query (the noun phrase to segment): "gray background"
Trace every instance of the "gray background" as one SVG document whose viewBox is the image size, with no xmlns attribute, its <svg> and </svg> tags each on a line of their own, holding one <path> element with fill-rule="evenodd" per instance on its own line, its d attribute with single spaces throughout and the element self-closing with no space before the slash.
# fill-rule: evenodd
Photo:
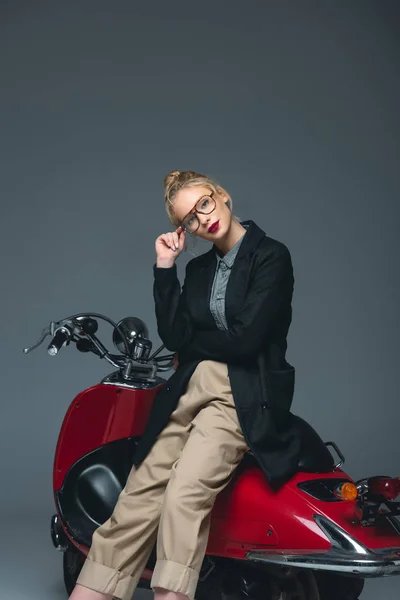
<svg viewBox="0 0 400 600">
<path fill-rule="evenodd" d="M 0 161 L 1 177 L 0 256 L 2 277 L 0 359 L 2 372 L 0 513 L 3 533 L 1 570 L 12 588 L 12 599 L 42 597 L 43 585 L 51 598 L 62 597 L 59 565 L 48 540 L 48 522 L 52 512 L 52 461 L 60 424 L 72 397 L 108 373 L 108 364 L 68 349 L 52 360 L 43 347 L 25 358 L 21 348 L 34 342 L 45 324 L 82 310 L 101 311 L 115 319 L 134 314 L 144 319 L 157 343 L 152 295 L 152 269 L 155 237 L 169 228 L 163 205 L 162 180 L 169 169 L 194 169 L 213 175 L 232 194 L 235 214 L 255 220 L 268 234 L 285 242 L 292 252 L 296 282 L 288 358 L 298 368 L 294 411 L 309 420 L 325 440 L 334 439 L 346 455 L 348 472 L 355 477 L 376 474 L 400 475 L 398 442 L 399 222 L 399 11 L 397 1 L 304 2 L 104 2 L 4 2 L 0 3 Z M 389 583 L 373 582 L 368 589 L 389 595 Z M 32 569 L 32 579 L 22 577 L 21 561 Z M 51 580 L 40 570 L 51 564 Z M 180 272 L 191 255 L 180 257 Z M 104 339 L 108 344 L 110 331 L 104 328 Z"/>
</svg>

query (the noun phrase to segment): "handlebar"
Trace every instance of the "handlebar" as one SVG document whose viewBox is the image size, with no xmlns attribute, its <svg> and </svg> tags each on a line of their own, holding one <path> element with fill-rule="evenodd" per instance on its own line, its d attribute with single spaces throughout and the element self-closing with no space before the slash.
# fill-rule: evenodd
<svg viewBox="0 0 400 600">
<path fill-rule="evenodd" d="M 164 344 L 147 358 L 136 358 L 129 355 L 129 347 L 127 341 L 118 327 L 112 320 L 98 313 L 80 313 L 57 322 L 52 321 L 42 332 L 42 336 L 38 342 L 30 347 L 24 348 L 23 352 L 27 354 L 41 345 L 47 336 L 52 336 L 52 340 L 47 349 L 49 355 L 57 355 L 61 348 L 71 341 L 75 342 L 78 350 L 82 352 L 92 352 L 101 358 L 105 358 L 112 366 L 120 370 L 124 378 L 128 378 L 134 373 L 143 378 L 147 372 L 150 379 L 154 381 L 157 371 L 167 371 L 172 369 L 174 354 L 159 356 L 160 352 L 164 349 Z M 109 323 L 121 333 L 128 354 L 112 355 L 96 336 L 97 322 L 93 317 L 100 318 Z"/>
</svg>

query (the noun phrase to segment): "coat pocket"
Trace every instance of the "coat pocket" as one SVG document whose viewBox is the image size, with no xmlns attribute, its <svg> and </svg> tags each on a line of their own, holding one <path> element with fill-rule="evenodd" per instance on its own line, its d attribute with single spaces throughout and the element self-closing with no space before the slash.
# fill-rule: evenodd
<svg viewBox="0 0 400 600">
<path fill-rule="evenodd" d="M 262 373 L 262 377 L 264 380 L 264 394 L 266 406 L 274 411 L 283 412 L 289 412 L 292 404 L 294 392 L 295 380 L 295 368 L 288 364 L 286 369 L 280 370 L 266 370 Z"/>
<path fill-rule="evenodd" d="M 292 435 L 290 426 L 292 421 L 292 416 L 290 410 L 294 394 L 295 376 L 295 369 L 288 363 L 286 368 L 281 370 L 263 370 L 260 378 L 262 390 L 262 403 L 256 407 L 253 413 L 249 439 L 249 445 L 256 457 L 265 452 L 278 454 L 286 449 Z M 274 460 L 280 460 L 276 454 Z"/>
</svg>

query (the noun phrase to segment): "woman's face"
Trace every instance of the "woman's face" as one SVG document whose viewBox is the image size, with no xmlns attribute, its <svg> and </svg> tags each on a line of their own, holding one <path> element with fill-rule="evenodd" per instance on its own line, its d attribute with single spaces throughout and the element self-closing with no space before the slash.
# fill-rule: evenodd
<svg viewBox="0 0 400 600">
<path fill-rule="evenodd" d="M 213 242 L 224 237 L 228 232 L 230 228 L 232 219 L 232 213 L 226 203 L 231 200 L 227 193 L 220 187 L 216 193 L 206 186 L 195 186 L 183 188 L 179 191 L 174 202 L 174 209 L 175 215 L 179 223 L 189 232 L 199 237 Z"/>
</svg>

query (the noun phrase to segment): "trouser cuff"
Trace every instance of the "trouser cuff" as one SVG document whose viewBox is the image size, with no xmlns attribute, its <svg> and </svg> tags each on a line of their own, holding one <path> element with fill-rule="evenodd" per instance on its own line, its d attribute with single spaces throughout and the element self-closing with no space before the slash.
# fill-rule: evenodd
<svg viewBox="0 0 400 600">
<path fill-rule="evenodd" d="M 153 573 L 151 584 L 152 589 L 161 588 L 186 595 L 192 600 L 194 600 L 196 590 L 199 576 L 199 573 L 193 569 L 184 565 L 172 561 L 162 560 L 156 561 L 156 564 Z"/>
<path fill-rule="evenodd" d="M 93 561 L 87 558 L 77 579 L 77 584 L 88 588 L 103 594 L 110 595 L 119 600 L 131 600 L 133 594 L 137 586 L 140 577 L 135 578 L 130 575 Z"/>
</svg>

